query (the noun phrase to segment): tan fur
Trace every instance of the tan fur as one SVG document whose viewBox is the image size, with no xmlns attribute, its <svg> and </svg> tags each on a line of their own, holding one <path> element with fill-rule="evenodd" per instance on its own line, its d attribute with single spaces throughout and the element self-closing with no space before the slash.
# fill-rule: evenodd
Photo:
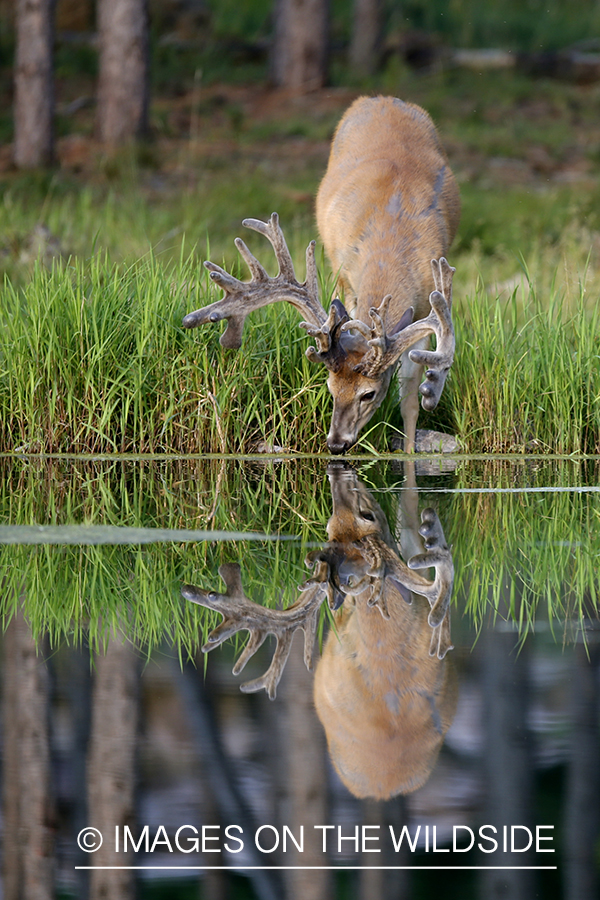
<svg viewBox="0 0 600 900">
<path fill-rule="evenodd" d="M 345 303 L 352 316 L 368 323 L 370 307 L 378 307 L 385 295 L 392 294 L 386 325 L 390 332 L 406 310 L 413 306 L 415 319 L 425 318 L 430 310 L 428 299 L 433 288 L 431 260 L 445 256 L 456 232 L 460 214 L 459 192 L 432 120 L 421 107 L 389 97 L 361 98 L 355 101 L 339 123 L 332 145 L 328 167 L 319 189 L 316 202 L 317 225 L 327 253 L 345 295 Z M 334 413 L 328 443 L 333 452 L 341 452 L 353 443 L 384 398 L 391 379 L 390 371 L 372 379 L 354 371 L 355 361 L 350 358 L 342 370 L 330 374 L 328 385 L 334 397 Z M 418 410 L 418 390 L 423 368 L 403 358 L 401 378 L 401 404 L 406 436 L 405 449 L 413 450 Z M 376 396 L 360 401 L 360 396 L 374 391 Z"/>
<path fill-rule="evenodd" d="M 341 780 L 355 796 L 383 799 L 413 791 L 425 783 L 431 772 L 456 708 L 456 680 L 450 659 L 441 660 L 429 654 L 431 631 L 427 621 L 429 606 L 425 599 L 415 595 L 411 606 L 389 585 L 385 595 L 390 620 L 384 620 L 379 610 L 357 597 L 354 607 L 344 605 L 336 621 L 336 631 L 329 634 L 315 674 L 314 698 L 317 712 L 326 732 L 330 755 Z"/>
</svg>

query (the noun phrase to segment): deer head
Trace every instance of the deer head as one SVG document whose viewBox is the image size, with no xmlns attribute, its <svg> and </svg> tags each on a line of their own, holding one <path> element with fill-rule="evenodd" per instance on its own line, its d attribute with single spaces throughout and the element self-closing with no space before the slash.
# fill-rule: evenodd
<svg viewBox="0 0 600 900">
<path fill-rule="evenodd" d="M 348 349 L 342 364 L 330 372 L 327 384 L 335 402 L 327 444 L 332 453 L 345 453 L 356 441 L 360 430 L 367 424 L 386 396 L 392 376 L 403 353 L 419 340 L 433 333 L 437 338 L 436 351 L 411 349 L 409 356 L 412 361 L 427 367 L 425 378 L 419 389 L 424 409 L 433 410 L 438 403 L 453 360 L 455 341 L 451 315 L 453 267 L 443 258 L 431 261 L 435 289 L 430 296 L 431 313 L 427 318 L 413 322 L 413 308 L 408 308 L 397 323 L 388 324 L 391 295 L 385 297 L 379 307 L 370 309 L 370 326 L 359 320 L 347 320 L 341 326 L 340 343 Z"/>
</svg>

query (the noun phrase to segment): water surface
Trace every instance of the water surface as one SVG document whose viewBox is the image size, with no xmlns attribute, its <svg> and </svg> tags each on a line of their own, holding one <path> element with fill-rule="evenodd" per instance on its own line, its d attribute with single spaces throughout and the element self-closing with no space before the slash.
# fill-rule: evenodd
<svg viewBox="0 0 600 900">
<path fill-rule="evenodd" d="M 437 461 L 285 459 L 233 460 L 4 459 L 0 460 L 0 554 L 5 632 L 3 662 L 4 890 L 41 880 L 51 897 L 320 897 L 420 898 L 442 889 L 449 897 L 567 898 L 589 900 L 598 896 L 598 752 L 599 672 L 597 575 L 600 550 L 598 462 L 542 459 Z"/>
</svg>

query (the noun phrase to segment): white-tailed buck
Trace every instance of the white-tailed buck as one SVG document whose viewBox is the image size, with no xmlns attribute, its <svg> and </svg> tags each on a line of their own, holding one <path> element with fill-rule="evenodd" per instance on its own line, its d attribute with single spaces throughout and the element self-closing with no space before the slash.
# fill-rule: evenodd
<svg viewBox="0 0 600 900">
<path fill-rule="evenodd" d="M 326 313 L 319 300 L 313 242 L 307 247 L 305 283 L 299 283 L 276 214 L 266 223 L 251 218 L 242 224 L 265 235 L 273 246 L 279 265 L 279 274 L 272 279 L 239 237 L 235 243 L 253 275 L 250 282 L 241 282 L 211 262 L 206 263 L 211 279 L 225 290 L 223 299 L 184 317 L 183 326 L 187 328 L 227 319 L 228 325 L 220 340 L 223 347 L 240 347 L 245 317 L 253 310 L 282 299 L 294 305 L 306 320 L 300 323 L 318 345 L 307 350 L 309 359 L 323 363 L 329 371 L 328 386 L 335 402 L 327 444 L 332 454 L 348 451 L 383 400 L 400 359 L 400 397 L 405 436 L 404 450 L 414 450 L 420 391 L 424 409 L 436 408 L 453 358 L 455 345 L 451 314 L 453 271 L 444 257 L 456 231 L 461 210 L 458 189 L 431 118 L 421 107 L 389 97 L 362 98 L 354 102 L 342 119 L 334 136 L 327 170 L 319 189 L 316 203 L 317 225 L 349 310 L 337 299 Z M 426 350 L 431 333 L 437 336 L 436 351 Z"/>
<path fill-rule="evenodd" d="M 450 603 L 454 578 L 452 557 L 435 511 L 424 509 L 419 522 L 417 489 L 402 491 L 403 540 L 415 553 L 404 563 L 382 510 L 353 470 L 336 463 L 327 467 L 334 509 L 327 525 L 328 543 L 309 554 L 306 561 L 313 571 L 294 604 L 283 610 L 266 608 L 245 596 L 238 564 L 227 564 L 218 569 L 227 587 L 224 594 L 188 585 L 181 587 L 184 598 L 221 613 L 224 620 L 209 635 L 203 651 L 209 651 L 242 629 L 251 634 L 232 671 L 238 675 L 271 632 L 278 642 L 267 672 L 242 686 L 244 693 L 264 689 L 273 699 L 290 651 L 294 631 L 304 629 L 304 659 L 310 669 L 320 609 L 326 598 L 337 625 L 329 634 L 315 672 L 314 695 L 316 709 L 324 728 L 332 760 L 343 782 L 355 796 L 385 798 L 414 790 L 428 779 L 454 714 L 456 698 L 454 671 L 445 656 L 452 647 L 450 633 Z M 435 569 L 433 582 L 420 573 L 422 569 Z"/>
</svg>

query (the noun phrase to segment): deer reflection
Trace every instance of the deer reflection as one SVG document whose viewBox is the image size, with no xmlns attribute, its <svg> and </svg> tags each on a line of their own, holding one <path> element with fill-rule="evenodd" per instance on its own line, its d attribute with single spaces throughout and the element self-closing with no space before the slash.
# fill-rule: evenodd
<svg viewBox="0 0 600 900">
<path fill-rule="evenodd" d="M 226 565 L 218 569 L 227 587 L 224 594 L 188 586 L 181 588 L 184 598 L 222 613 L 224 621 L 210 634 L 202 651 L 209 651 L 242 629 L 251 635 L 233 670 L 238 675 L 271 632 L 278 642 L 271 664 L 263 676 L 241 686 L 246 693 L 264 688 L 273 699 L 297 628 L 304 629 L 304 661 L 310 669 L 320 609 L 326 599 L 336 624 L 328 636 L 315 672 L 314 695 L 316 710 L 324 728 L 332 761 L 342 781 L 355 796 L 383 799 L 414 790 L 426 783 L 456 709 L 455 673 L 446 656 L 452 647 L 450 635 L 450 603 L 454 574 L 451 554 L 435 510 L 425 508 L 419 522 L 413 464 L 407 464 L 407 487 L 402 493 L 400 516 L 403 545 L 414 551 L 404 563 L 382 508 L 348 465 L 335 463 L 327 467 L 334 509 L 327 525 L 328 542 L 322 549 L 309 553 L 306 562 L 313 574 L 300 589 L 299 599 L 286 610 L 269 610 L 245 597 L 238 565 Z M 433 568 L 433 581 L 422 572 Z"/>
<path fill-rule="evenodd" d="M 401 514 L 405 542 L 416 544 L 419 535 L 423 538 L 424 550 L 403 563 L 381 508 L 352 471 L 335 469 L 329 472 L 334 512 L 328 523 L 329 544 L 318 556 L 327 560 L 329 583 L 335 585 L 336 631 L 330 633 L 316 671 L 314 692 L 316 708 L 326 733 L 331 758 L 343 782 L 355 796 L 383 799 L 415 790 L 427 780 L 453 716 L 456 694 L 452 669 L 445 658 L 451 648 L 449 610 L 453 579 L 452 559 L 438 517 L 432 509 L 423 510 L 420 528 L 416 512 L 416 490 L 404 490 Z M 433 567 L 436 574 L 432 583 L 419 570 Z"/>
</svg>

